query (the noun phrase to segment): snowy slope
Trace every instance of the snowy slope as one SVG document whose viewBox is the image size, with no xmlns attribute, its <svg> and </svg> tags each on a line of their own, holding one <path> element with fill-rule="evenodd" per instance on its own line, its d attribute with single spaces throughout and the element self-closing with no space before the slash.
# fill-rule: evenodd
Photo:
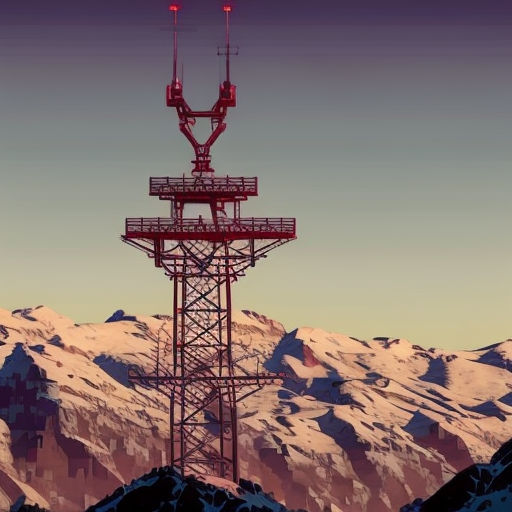
<svg viewBox="0 0 512 512">
<path fill-rule="evenodd" d="M 304 508 L 312 512 L 328 510 L 348 512 L 390 512 L 418 497 L 427 497 L 467 465 L 487 461 L 501 444 L 512 436 L 512 385 L 510 361 L 512 340 L 471 352 L 421 348 L 402 339 L 381 338 L 368 341 L 306 327 L 286 334 L 280 323 L 249 311 L 234 313 L 235 358 L 244 368 L 286 372 L 289 376 L 281 386 L 272 385 L 245 400 L 239 407 L 241 475 L 260 484 L 290 508 Z M 170 317 L 124 316 L 121 312 L 105 324 L 77 324 L 47 308 L 41 307 L 13 312 L 0 311 L 0 418 L 7 424 L 11 438 L 12 465 L 5 448 L 1 460 L 12 467 L 13 476 L 43 495 L 54 512 L 83 510 L 123 483 L 165 463 L 165 440 L 168 436 L 168 402 L 162 395 L 127 382 L 129 364 L 151 371 L 156 346 L 173 331 Z"/>
</svg>

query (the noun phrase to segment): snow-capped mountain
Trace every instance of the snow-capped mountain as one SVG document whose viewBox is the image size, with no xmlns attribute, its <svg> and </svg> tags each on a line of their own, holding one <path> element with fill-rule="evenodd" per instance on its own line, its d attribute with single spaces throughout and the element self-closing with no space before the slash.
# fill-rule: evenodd
<svg viewBox="0 0 512 512">
<path fill-rule="evenodd" d="M 451 352 L 439 349 L 425 349 L 402 339 L 378 338 L 366 341 L 318 329 L 301 328 L 287 334 L 280 323 L 251 312 L 234 312 L 235 359 L 246 368 L 285 372 L 290 376 L 280 386 L 271 384 L 239 405 L 241 477 L 258 482 L 289 508 L 303 508 L 313 512 L 382 512 L 395 511 L 416 498 L 430 496 L 454 475 L 473 463 L 484 463 L 512 434 L 512 339 L 480 350 Z M 150 370 L 155 347 L 172 329 L 172 319 L 166 316 L 146 317 L 116 313 L 104 324 L 78 324 L 44 307 L 0 312 L 0 511 L 24 492 L 30 500 L 57 512 L 82 511 L 116 488 L 165 463 L 168 432 L 168 401 L 161 393 L 131 384 L 127 378 L 129 364 Z"/>
</svg>

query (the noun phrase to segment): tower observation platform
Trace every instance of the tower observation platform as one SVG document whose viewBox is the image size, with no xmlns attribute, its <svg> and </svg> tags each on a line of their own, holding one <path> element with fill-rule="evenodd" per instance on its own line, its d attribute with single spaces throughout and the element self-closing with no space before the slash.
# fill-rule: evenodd
<svg viewBox="0 0 512 512">
<path fill-rule="evenodd" d="M 195 156 L 190 176 L 149 178 L 149 195 L 169 202 L 170 217 L 126 218 L 123 241 L 144 252 L 173 281 L 173 300 L 172 329 L 155 349 L 155 366 L 149 374 L 131 372 L 131 379 L 141 385 L 154 387 L 167 395 L 170 401 L 170 419 L 169 464 L 179 467 L 183 475 L 190 472 L 210 474 L 237 481 L 239 476 L 237 441 L 237 403 L 266 384 L 278 381 L 283 375 L 264 373 L 250 374 L 235 362 L 232 349 L 231 306 L 231 285 L 271 250 L 296 238 L 295 218 L 241 217 L 241 203 L 258 194 L 258 181 L 256 177 L 217 176 L 211 166 L 210 148 L 227 126 L 225 120 L 229 108 L 236 106 L 236 88 L 230 81 L 230 23 L 231 5 L 223 5 L 226 27 L 226 46 L 217 52 L 225 58 L 226 77 L 219 87 L 219 97 L 210 110 L 196 111 L 190 109 L 183 96 L 183 86 L 177 73 L 178 35 L 178 5 L 172 4 L 169 9 L 173 18 L 173 75 L 166 94 L 167 106 L 176 108 L 180 130 L 192 145 Z M 192 131 L 197 118 L 208 118 L 212 130 L 207 142 L 199 143 Z M 184 217 L 184 211 L 194 205 L 206 205 L 207 216 Z"/>
</svg>

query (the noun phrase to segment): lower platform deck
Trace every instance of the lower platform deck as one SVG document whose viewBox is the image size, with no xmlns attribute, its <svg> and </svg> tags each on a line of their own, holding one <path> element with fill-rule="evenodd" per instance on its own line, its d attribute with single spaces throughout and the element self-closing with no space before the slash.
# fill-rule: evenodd
<svg viewBox="0 0 512 512">
<path fill-rule="evenodd" d="M 161 217 L 155 218 L 126 218 L 125 238 L 132 239 L 179 240 L 199 240 L 218 241 L 246 239 L 294 239 L 296 234 L 295 218 L 256 218 L 220 219 L 215 222 L 211 219 L 176 219 Z"/>
</svg>

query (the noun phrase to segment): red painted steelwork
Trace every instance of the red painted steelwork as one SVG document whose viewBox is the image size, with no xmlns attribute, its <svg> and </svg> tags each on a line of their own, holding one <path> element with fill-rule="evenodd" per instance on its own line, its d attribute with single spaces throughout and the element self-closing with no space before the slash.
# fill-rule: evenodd
<svg viewBox="0 0 512 512">
<path fill-rule="evenodd" d="M 259 240 L 270 239 L 295 239 L 295 218 L 255 218 L 233 219 L 219 219 L 215 222 L 201 219 L 203 218 L 193 219 L 152 218 L 127 218 L 125 237 L 139 239 L 143 238 L 165 240 L 205 240 L 221 242 L 235 240 L 255 239 Z"/>
<path fill-rule="evenodd" d="M 193 201 L 198 196 L 208 198 L 203 201 L 209 203 L 213 197 L 217 200 L 223 199 L 234 198 L 238 200 L 246 200 L 248 196 L 258 196 L 258 185 L 256 177 L 231 177 L 227 176 L 221 177 L 207 177 L 198 178 L 181 176 L 183 177 L 154 177 L 150 178 L 150 196 L 158 196 L 162 199 L 171 200 Z"/>
<path fill-rule="evenodd" d="M 167 89 L 167 105 L 176 108 L 181 131 L 191 143 L 195 153 L 191 177 L 151 177 L 149 194 L 170 202 L 171 217 L 126 218 L 124 241 L 147 254 L 173 280 L 173 299 L 172 332 L 162 327 L 155 345 L 155 366 L 151 375 L 132 374 L 131 378 L 136 383 L 157 388 L 170 398 L 170 430 L 169 463 L 180 468 L 181 473 L 198 472 L 238 480 L 238 456 L 237 403 L 266 384 L 278 381 L 284 376 L 258 372 L 252 375 L 233 358 L 231 315 L 231 284 L 271 250 L 296 238 L 295 218 L 240 218 L 240 202 L 258 194 L 258 178 L 215 176 L 210 164 L 210 148 L 226 127 L 225 118 L 228 108 L 236 105 L 236 88 L 230 81 L 229 16 L 232 8 L 227 4 L 223 9 L 226 14 L 226 55 L 226 78 L 220 87 L 219 98 L 210 111 L 192 111 L 183 98 L 183 87 L 177 75 L 177 8 L 173 9 L 174 27 L 173 78 Z M 213 132 L 205 143 L 199 143 L 192 133 L 195 118 L 210 118 Z M 184 213 L 185 206 L 199 203 L 209 204 L 209 217 L 185 218 Z"/>
</svg>

